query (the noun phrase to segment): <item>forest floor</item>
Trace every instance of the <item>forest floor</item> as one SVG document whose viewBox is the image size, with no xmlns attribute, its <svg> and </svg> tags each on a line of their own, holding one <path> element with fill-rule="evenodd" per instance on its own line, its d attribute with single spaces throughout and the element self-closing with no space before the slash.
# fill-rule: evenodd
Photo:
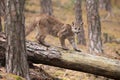
<svg viewBox="0 0 120 80">
<path fill-rule="evenodd" d="M 42 68 L 44 70 L 49 74 L 52 76 L 59 78 L 62 80 L 103 80 L 106 78 L 102 77 L 99 78 L 99 77 L 95 79 L 94 76 L 89 75 L 91 74 L 88 74 L 81 72 L 74 71 L 61 68 L 49 66 L 41 64 L 40 65 L 36 65 Z M 103 18 L 107 15 L 107 12 L 103 10 L 100 11 L 101 23 L 102 30 L 102 34 L 104 33 L 106 33 L 110 36 L 120 40 L 120 9 L 113 7 L 113 16 L 111 16 L 106 19 Z M 65 23 L 67 23 L 71 24 L 75 19 L 73 7 L 74 7 L 73 2 L 75 0 L 53 0 L 53 5 L 54 11 L 53 15 L 54 14 L 56 18 Z M 25 15 L 26 19 L 26 25 L 29 25 L 35 17 L 36 16 L 40 14 L 40 4 L 39 0 L 27 0 L 26 11 Z M 99 56 L 101 56 L 110 57 L 108 58 L 119 59 L 120 61 L 120 44 L 113 42 L 111 43 L 107 43 L 103 44 L 104 53 Z M 88 30 L 87 21 L 85 3 L 83 3 L 82 12 L 83 10 L 83 19 L 85 32 L 87 44 L 88 44 Z M 48 36 L 46 39 L 46 41 L 52 45 L 59 46 L 60 46 L 59 39 L 51 36 Z M 27 40 L 35 41 L 35 39 L 36 31 L 34 31 L 29 35 L 27 36 Z M 79 48 L 83 50 L 83 51 L 88 53 L 88 46 L 86 46 L 78 45 Z M 67 46 L 68 46 L 72 47 L 70 45 L 66 40 Z M 103 35 L 102 35 L 102 39 L 103 39 Z M 53 40 L 54 38 L 54 42 Z"/>
<path fill-rule="evenodd" d="M 113 9 L 113 15 L 109 17 L 106 19 L 104 19 L 107 14 L 108 13 L 104 10 L 101 10 L 100 13 L 101 20 L 102 34 L 105 33 L 109 34 L 108 35 L 117 39 L 120 39 L 120 9 L 119 9 L 115 7 Z M 102 80 L 106 79 L 102 77 L 100 78 L 93 78 L 95 77 L 88 74 L 80 72 L 64 69 L 56 67 L 49 66 L 40 64 L 39 66 L 51 75 L 55 77 L 57 77 L 61 79 L 62 80 Z M 72 0 L 71 1 L 67 0 L 60 0 L 62 1 L 53 0 L 54 16 L 61 21 L 65 23 L 67 23 L 71 24 L 75 19 L 73 7 L 74 7 Z M 110 43 L 107 43 L 103 44 L 104 54 L 101 54 L 101 56 L 103 56 L 115 59 L 120 59 L 120 44 L 118 44 L 114 42 Z M 29 2 L 27 2 L 26 11 L 27 9 L 26 16 L 26 24 L 29 25 L 29 24 L 37 14 L 38 16 L 40 12 L 40 7 L 39 0 L 33 1 L 35 0 L 29 0 Z M 83 8 L 82 6 L 84 26 L 86 36 L 86 40 L 88 43 L 88 30 L 86 12 L 85 3 L 83 3 Z M 46 39 L 46 41 L 52 45 L 59 46 L 60 46 L 59 39 L 51 36 L 48 36 Z M 26 38 L 29 40 L 35 41 L 35 36 L 36 32 L 34 31 Z M 88 46 L 86 46 L 78 45 L 79 48 L 83 50 L 83 51 L 88 53 Z M 66 40 L 67 46 L 68 46 L 72 47 L 70 45 Z M 103 39 L 103 34 L 102 37 Z M 53 40 L 54 38 L 54 42 Z"/>
</svg>

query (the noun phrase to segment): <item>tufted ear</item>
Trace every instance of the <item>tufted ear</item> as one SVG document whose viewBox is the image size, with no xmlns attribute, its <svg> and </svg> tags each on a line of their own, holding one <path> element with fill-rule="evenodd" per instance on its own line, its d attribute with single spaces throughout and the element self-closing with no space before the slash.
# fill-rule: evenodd
<svg viewBox="0 0 120 80">
<path fill-rule="evenodd" d="M 72 22 L 72 25 L 74 25 L 74 22 Z"/>
<path fill-rule="evenodd" d="M 83 25 L 83 22 L 81 22 L 80 25 Z"/>
</svg>

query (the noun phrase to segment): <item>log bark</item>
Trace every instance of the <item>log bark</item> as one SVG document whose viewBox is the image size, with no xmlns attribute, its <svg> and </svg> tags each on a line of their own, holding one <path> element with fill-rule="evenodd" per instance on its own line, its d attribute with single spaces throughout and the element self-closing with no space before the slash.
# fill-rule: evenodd
<svg viewBox="0 0 120 80">
<path fill-rule="evenodd" d="M 66 51 L 61 49 L 62 48 L 53 47 L 47 48 L 35 42 L 27 41 L 26 42 L 27 50 L 28 60 L 34 63 L 39 64 L 39 63 L 49 65 L 63 68 L 68 69 L 90 73 L 97 75 L 104 76 L 110 78 L 116 79 L 116 80 L 120 79 L 120 62 L 119 60 L 111 59 L 99 56 L 97 56 L 89 54 L 82 52 L 78 52 L 70 50 Z"/>
</svg>

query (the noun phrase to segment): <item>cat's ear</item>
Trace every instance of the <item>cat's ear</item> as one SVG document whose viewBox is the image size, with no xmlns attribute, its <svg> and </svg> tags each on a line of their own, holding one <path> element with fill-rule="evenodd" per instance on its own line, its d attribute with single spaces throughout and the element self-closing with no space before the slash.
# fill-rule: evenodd
<svg viewBox="0 0 120 80">
<path fill-rule="evenodd" d="M 74 22 L 72 22 L 72 25 L 74 25 Z"/>
<path fill-rule="evenodd" d="M 81 22 L 80 25 L 83 25 L 83 22 Z"/>
</svg>

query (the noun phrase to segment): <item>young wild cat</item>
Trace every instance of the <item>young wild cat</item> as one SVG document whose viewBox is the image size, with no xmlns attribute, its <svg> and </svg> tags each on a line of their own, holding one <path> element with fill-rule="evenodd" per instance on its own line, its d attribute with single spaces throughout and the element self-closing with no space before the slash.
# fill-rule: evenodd
<svg viewBox="0 0 120 80">
<path fill-rule="evenodd" d="M 48 47 L 50 46 L 49 44 L 45 42 L 45 39 L 47 35 L 51 35 L 55 37 L 58 37 L 60 41 L 61 45 L 63 49 L 68 50 L 68 49 L 65 44 L 65 39 L 69 39 L 68 40 L 72 46 L 74 50 L 79 51 L 80 51 L 77 47 L 75 41 L 74 31 L 73 33 L 74 29 L 75 26 L 73 24 L 73 28 L 70 24 L 64 24 L 55 18 L 51 16 L 46 15 L 42 15 L 42 16 L 37 17 L 34 21 L 26 31 L 26 35 L 27 35 L 37 27 L 38 34 L 37 34 L 36 38 L 40 44 L 44 44 L 43 45 Z"/>
</svg>

